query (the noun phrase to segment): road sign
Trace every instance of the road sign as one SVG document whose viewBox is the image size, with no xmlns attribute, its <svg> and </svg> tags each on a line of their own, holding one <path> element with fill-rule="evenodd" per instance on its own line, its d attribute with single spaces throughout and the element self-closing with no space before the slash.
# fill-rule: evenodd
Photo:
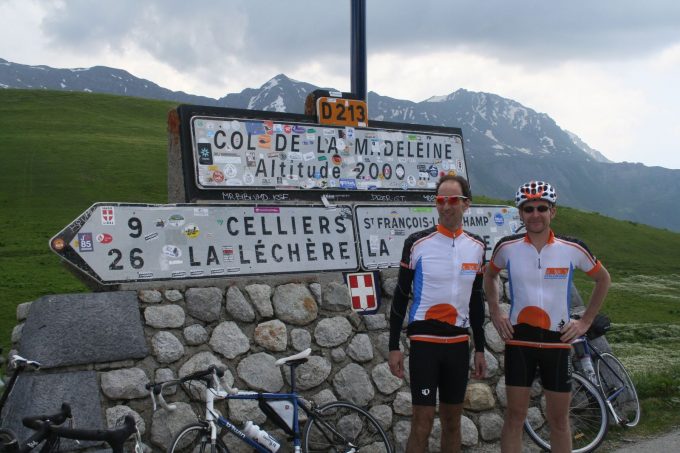
<svg viewBox="0 0 680 453">
<path fill-rule="evenodd" d="M 393 205 L 356 205 L 355 210 L 355 220 L 359 237 L 361 264 L 363 269 L 377 269 L 399 267 L 404 241 L 411 233 L 433 227 L 438 223 L 438 214 L 435 206 Z M 482 237 L 486 244 L 486 258 L 489 259 L 493 248 L 500 238 L 514 233 L 520 225 L 518 210 L 514 207 L 485 205 L 472 205 L 466 212 L 463 219 L 463 228 Z"/>
<path fill-rule="evenodd" d="M 363 127 L 368 126 L 368 109 L 366 101 L 355 99 L 346 99 L 335 97 L 319 97 L 317 100 L 317 106 L 316 110 L 319 124 L 344 126 Z"/>
<path fill-rule="evenodd" d="M 204 278 L 238 275 L 265 275 L 274 274 L 356 270 L 358 266 L 351 207 L 345 206 L 327 208 L 323 206 L 203 205 L 155 205 L 108 203 L 96 203 L 51 240 L 50 245 L 55 252 L 95 280 L 105 284 L 141 281 Z"/>
</svg>

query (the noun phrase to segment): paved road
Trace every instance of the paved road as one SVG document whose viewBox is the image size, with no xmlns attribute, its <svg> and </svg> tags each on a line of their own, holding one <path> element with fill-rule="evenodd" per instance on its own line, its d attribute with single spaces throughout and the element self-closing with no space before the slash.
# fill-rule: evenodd
<svg viewBox="0 0 680 453">
<path fill-rule="evenodd" d="M 612 451 L 611 453 L 638 453 L 645 452 L 649 453 L 664 452 L 680 452 L 680 431 L 676 431 L 657 438 L 633 443 L 629 445 Z"/>
</svg>

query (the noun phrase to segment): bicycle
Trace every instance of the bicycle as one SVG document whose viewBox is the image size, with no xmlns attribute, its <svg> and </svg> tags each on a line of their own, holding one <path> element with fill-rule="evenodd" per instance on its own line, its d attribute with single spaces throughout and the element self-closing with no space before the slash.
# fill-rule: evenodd
<svg viewBox="0 0 680 453">
<path fill-rule="evenodd" d="M 124 453 L 124 443 L 135 433 L 135 440 L 134 453 L 144 453 L 142 441 L 134 419 L 131 415 L 125 416 L 123 427 L 107 430 L 96 430 L 76 429 L 69 427 L 60 426 L 68 420 L 72 420 L 71 408 L 69 404 L 63 403 L 59 412 L 55 414 L 26 417 L 22 419 L 23 425 L 36 432 L 26 440 L 20 443 L 15 433 L 8 429 L 0 429 L 0 453 L 27 453 L 35 449 L 42 444 L 40 453 L 54 452 L 59 451 L 60 439 L 72 439 L 78 441 L 105 441 L 111 448 L 113 453 Z"/>
<path fill-rule="evenodd" d="M 1 398 L 0 399 L 0 424 L 2 421 L 2 413 L 4 406 L 16 383 L 20 375 L 26 370 L 39 370 L 41 366 L 39 362 L 26 359 L 18 355 L 14 355 L 9 359 L 8 370 L 13 368 L 14 372 L 4 390 Z"/>
<path fill-rule="evenodd" d="M 216 400 L 257 400 L 260 408 L 270 420 L 282 429 L 293 443 L 295 453 L 306 452 L 379 452 L 392 453 L 393 449 L 382 427 L 367 411 L 351 403 L 339 401 L 316 407 L 299 396 L 295 387 L 295 369 L 306 361 L 311 352 L 309 348 L 297 354 L 279 359 L 275 362 L 277 366 L 288 365 L 290 370 L 291 393 L 275 393 L 240 391 L 220 382 L 224 372 L 213 366 L 178 379 L 158 384 L 148 384 L 155 412 L 157 406 L 156 397 L 163 408 L 173 411 L 173 406 L 166 403 L 163 397 L 163 387 L 201 380 L 205 385 L 205 413 L 203 419 L 182 428 L 174 438 L 169 449 L 168 453 L 197 452 L 225 453 L 229 451 L 218 431 L 223 428 L 259 453 L 269 453 L 279 451 L 280 442 L 248 421 L 241 430 L 216 410 L 214 404 Z M 302 436 L 299 415 L 300 408 L 307 416 Z"/>
<path fill-rule="evenodd" d="M 623 427 L 630 428 L 636 426 L 640 419 L 640 404 L 633 382 L 622 363 L 610 352 L 601 352 L 589 341 L 604 333 L 590 330 L 587 334 L 578 338 L 572 342 L 572 361 L 574 368 L 572 375 L 572 396 L 569 415 L 572 432 L 572 451 L 576 453 L 587 453 L 597 448 L 606 436 L 610 419 L 609 414 L 613 423 Z M 542 421 L 534 425 L 527 419 L 524 425 L 524 429 L 534 442 L 545 450 L 550 451 L 549 431 Z M 539 404 L 540 410 L 544 411 L 544 404 Z M 600 330 L 608 330 L 608 324 Z"/>
</svg>

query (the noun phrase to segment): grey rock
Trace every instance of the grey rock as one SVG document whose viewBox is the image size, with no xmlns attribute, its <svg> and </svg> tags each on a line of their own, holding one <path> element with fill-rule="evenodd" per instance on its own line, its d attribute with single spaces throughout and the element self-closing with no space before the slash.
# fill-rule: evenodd
<svg viewBox="0 0 680 453">
<path fill-rule="evenodd" d="M 275 287 L 273 301 L 274 311 L 277 318 L 287 323 L 300 326 L 307 325 L 316 319 L 318 314 L 318 305 L 314 298 L 306 286 L 299 284 L 291 283 Z"/>
<path fill-rule="evenodd" d="M 351 306 L 349 295 L 349 290 L 345 284 L 334 282 L 330 282 L 326 287 L 324 292 L 322 305 L 324 309 L 335 311 L 343 311 L 348 310 Z"/>
<path fill-rule="evenodd" d="M 182 428 L 191 423 L 196 423 L 198 419 L 190 404 L 183 402 L 175 402 L 176 409 L 171 411 L 162 408 L 154 412 L 152 417 L 151 432 L 151 442 L 165 451 L 169 449 L 174 438 Z"/>
<path fill-rule="evenodd" d="M 441 422 L 439 418 L 435 417 L 430 435 L 428 441 L 429 453 L 441 452 Z"/>
<path fill-rule="evenodd" d="M 346 341 L 352 333 L 352 328 L 349 322 L 346 318 L 339 316 L 335 317 L 322 319 L 317 325 L 314 332 L 315 341 L 321 346 L 326 347 L 333 347 L 338 346 Z"/>
<path fill-rule="evenodd" d="M 297 367 L 296 372 L 296 387 L 300 390 L 309 390 L 323 383 L 329 376 L 332 368 L 331 363 L 325 358 L 318 356 L 310 356 L 307 362 Z M 290 386 L 290 373 L 284 373 L 286 381 Z"/>
<path fill-rule="evenodd" d="M 308 285 L 311 292 L 314 296 L 317 302 L 317 303 L 321 301 L 322 291 L 321 285 L 318 283 L 312 283 Z"/>
<path fill-rule="evenodd" d="M 311 346 L 311 335 L 308 330 L 302 329 L 293 329 L 291 332 L 291 344 L 293 348 L 297 351 L 303 351 Z"/>
<path fill-rule="evenodd" d="M 137 293 L 139 298 L 143 303 L 156 304 L 162 302 L 162 296 L 160 292 L 156 290 L 141 290 Z"/>
<path fill-rule="evenodd" d="M 236 320 L 244 322 L 251 322 L 255 320 L 255 313 L 253 308 L 247 301 L 237 286 L 232 286 L 227 290 L 226 299 L 226 310 Z"/>
<path fill-rule="evenodd" d="M 2 427 L 10 429 L 21 439 L 25 439 L 36 433 L 23 426 L 21 420 L 25 415 L 40 413 L 54 413 L 65 400 L 70 403 L 74 420 L 87 421 L 87 426 L 93 429 L 106 429 L 106 423 L 103 417 L 104 411 L 101 404 L 100 386 L 97 381 L 97 373 L 93 371 L 78 371 L 74 372 L 40 373 L 26 372 L 16 381 L 14 389 L 9 395 L 3 410 Z M 99 442 L 81 442 L 79 447 L 72 441 L 63 439 L 60 446 L 63 451 L 71 451 L 77 448 L 83 448 L 103 444 Z"/>
<path fill-rule="evenodd" d="M 485 337 L 487 345 L 491 350 L 497 353 L 500 353 L 504 351 L 505 346 L 504 342 L 491 322 L 488 322 L 484 327 Z"/>
<path fill-rule="evenodd" d="M 178 328 L 183 326 L 185 319 L 185 314 L 183 309 L 178 305 L 163 305 L 159 306 L 149 306 L 144 311 L 144 315 L 146 324 L 157 329 Z"/>
<path fill-rule="evenodd" d="M 115 400 L 126 400 L 138 398 L 144 398 L 148 396 L 148 392 L 144 386 L 150 381 L 143 370 L 139 368 L 124 369 L 116 370 L 101 373 L 101 388 L 103 393 L 109 398 Z"/>
<path fill-rule="evenodd" d="M 494 407 L 495 403 L 492 390 L 488 384 L 480 382 L 470 383 L 466 390 L 464 405 L 464 408 L 473 411 L 481 411 L 491 409 Z"/>
<path fill-rule="evenodd" d="M 185 297 L 188 314 L 197 319 L 208 322 L 215 321 L 219 319 L 221 311 L 223 297 L 222 292 L 219 288 L 211 287 L 206 288 L 191 288 L 186 291 Z"/>
<path fill-rule="evenodd" d="M 206 370 L 209 366 L 213 365 L 225 371 L 224 375 L 222 378 L 222 383 L 230 387 L 234 384 L 234 378 L 232 374 L 221 360 L 209 351 L 203 351 L 194 355 L 181 366 L 178 372 L 180 378 L 196 372 Z M 192 381 L 191 391 L 193 398 L 205 401 L 205 392 L 206 386 L 203 382 L 197 381 Z"/>
<path fill-rule="evenodd" d="M 246 352 L 250 349 L 250 344 L 248 339 L 234 322 L 230 321 L 225 321 L 220 324 L 214 329 L 209 343 L 213 350 L 221 354 L 228 359 L 232 359 Z"/>
<path fill-rule="evenodd" d="M 484 355 L 487 365 L 487 369 L 486 374 L 484 378 L 491 378 L 495 376 L 499 373 L 499 364 L 497 359 L 492 353 L 485 349 Z M 470 353 L 469 368 L 472 371 L 474 371 L 474 353 Z"/>
<path fill-rule="evenodd" d="M 392 424 L 393 414 L 392 408 L 389 406 L 384 404 L 382 405 L 377 405 L 370 408 L 369 412 L 379 423 L 384 430 L 389 430 Z"/>
<path fill-rule="evenodd" d="M 206 343 L 209 337 L 207 330 L 203 326 L 199 324 L 193 324 L 183 329 L 183 335 L 188 345 L 194 346 Z"/>
<path fill-rule="evenodd" d="M 176 302 L 180 301 L 184 298 L 183 297 L 182 293 L 178 290 L 174 289 L 169 289 L 171 290 L 166 290 L 164 293 L 165 298 L 170 302 Z"/>
<path fill-rule="evenodd" d="M 389 355 L 389 332 L 382 332 L 374 339 L 374 343 L 375 349 L 378 353 L 383 359 L 387 360 Z"/>
<path fill-rule="evenodd" d="M 504 420 L 499 414 L 493 412 L 489 413 L 480 414 L 479 423 L 479 432 L 483 440 L 488 442 L 500 439 Z"/>
<path fill-rule="evenodd" d="M 23 323 L 15 326 L 14 327 L 11 334 L 11 342 L 14 344 L 19 343 L 21 338 L 23 329 L 25 324 Z"/>
<path fill-rule="evenodd" d="M 16 313 L 17 321 L 24 321 L 28 316 L 32 302 L 26 302 L 18 305 L 16 309 Z"/>
<path fill-rule="evenodd" d="M 246 286 L 245 289 L 249 296 L 251 301 L 255 307 L 260 316 L 264 318 L 271 318 L 274 314 L 273 307 L 271 301 L 271 295 L 272 291 L 270 285 L 260 284 L 251 284 L 253 285 Z"/>
<path fill-rule="evenodd" d="M 479 437 L 478 429 L 477 428 L 473 421 L 464 415 L 461 418 L 461 429 L 462 445 L 467 447 L 471 447 L 477 445 Z"/>
<path fill-rule="evenodd" d="M 393 401 L 393 406 L 394 412 L 400 415 L 412 415 L 412 397 L 410 391 L 403 391 L 397 393 Z"/>
<path fill-rule="evenodd" d="M 406 449 L 406 445 L 410 434 L 411 426 L 411 422 L 408 420 L 402 420 L 397 422 L 394 426 L 393 430 L 395 442 L 395 448 L 397 452 L 403 453 Z"/>
<path fill-rule="evenodd" d="M 364 368 L 359 365 L 354 363 L 350 363 L 336 373 L 333 379 L 333 385 L 336 393 L 342 399 L 348 400 L 360 406 L 365 406 L 373 399 L 375 393 L 369 377 Z"/>
<path fill-rule="evenodd" d="M 268 350 L 281 352 L 286 350 L 287 346 L 287 330 L 285 324 L 278 320 L 272 320 L 260 324 L 256 326 L 254 334 L 254 339 L 257 344 Z"/>
<path fill-rule="evenodd" d="M 249 420 L 258 425 L 264 423 L 267 419 L 266 415 L 259 409 L 257 400 L 242 400 L 230 399 L 228 400 L 229 416 L 231 422 L 244 423 Z"/>
<path fill-rule="evenodd" d="M 388 395 L 393 393 L 401 387 L 403 383 L 403 380 L 393 375 L 390 370 L 387 361 L 377 365 L 373 369 L 371 373 L 374 382 L 379 391 L 384 394 Z"/>
<path fill-rule="evenodd" d="M 126 415 L 131 415 L 134 417 L 137 428 L 142 436 L 146 431 L 146 425 L 143 418 L 135 411 L 129 407 L 124 405 L 119 405 L 106 409 L 106 420 L 108 429 L 112 429 L 119 428 L 123 426 Z"/>
<path fill-rule="evenodd" d="M 347 352 L 352 359 L 357 362 L 365 362 L 373 360 L 373 346 L 368 334 L 357 334 L 352 339 L 348 345 Z"/>
<path fill-rule="evenodd" d="M 505 380 L 504 378 L 500 378 L 498 382 L 495 389 L 495 393 L 499 403 L 501 407 L 506 407 L 507 405 L 507 398 Z"/>
<path fill-rule="evenodd" d="M 342 362 L 346 359 L 347 355 L 346 351 L 341 347 L 337 347 L 339 348 L 333 348 L 331 351 L 331 357 L 334 363 L 340 363 Z"/>
<path fill-rule="evenodd" d="M 388 325 L 387 320 L 384 314 L 379 313 L 372 315 L 363 315 L 362 317 L 367 329 L 370 331 L 387 329 Z"/>
<path fill-rule="evenodd" d="M 318 405 L 318 406 L 322 406 L 331 402 L 337 401 L 337 399 L 331 390 L 325 389 L 311 397 L 312 401 Z"/>
<path fill-rule="evenodd" d="M 154 357 L 155 356 L 159 363 L 171 363 L 181 358 L 184 354 L 184 347 L 178 338 L 172 333 L 165 331 L 159 331 L 151 338 L 151 344 Z"/>
<path fill-rule="evenodd" d="M 384 294 L 390 297 L 394 297 L 394 294 L 398 280 L 397 277 L 390 277 L 392 278 L 387 278 L 385 279 L 382 287 L 383 291 Z"/>
<path fill-rule="evenodd" d="M 531 425 L 535 429 L 537 429 L 544 425 L 545 421 L 544 417 L 542 416 L 541 411 L 538 407 L 529 407 L 527 414 L 527 419 Z"/>
<path fill-rule="evenodd" d="M 135 291 L 118 291 L 116 292 L 86 293 L 45 296 L 33 302 L 23 330 L 18 353 L 22 356 L 41 362 L 44 369 L 74 365 L 109 362 L 132 359 L 141 359 L 149 355 L 140 314 L 139 303 Z"/>
<path fill-rule="evenodd" d="M 175 379 L 175 374 L 173 370 L 169 368 L 160 368 L 155 371 L 155 376 L 154 383 L 160 383 L 167 382 Z"/>
<path fill-rule="evenodd" d="M 283 381 L 280 368 L 275 365 L 276 358 L 266 353 L 261 352 L 249 356 L 245 358 L 238 364 L 237 369 L 238 376 L 247 383 L 250 389 L 272 392 L 278 392 L 283 386 Z"/>
</svg>

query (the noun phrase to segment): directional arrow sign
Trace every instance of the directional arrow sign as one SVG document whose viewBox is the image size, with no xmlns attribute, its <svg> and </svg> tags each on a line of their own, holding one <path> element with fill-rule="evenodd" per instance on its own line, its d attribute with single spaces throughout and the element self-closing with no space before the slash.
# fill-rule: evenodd
<svg viewBox="0 0 680 453">
<path fill-rule="evenodd" d="M 233 275 L 251 275 L 356 270 L 358 266 L 352 212 L 349 206 L 325 207 L 321 206 L 203 205 L 156 205 L 109 203 L 96 203 L 50 240 L 50 246 L 56 253 L 90 277 L 103 284 L 156 280 L 211 278 Z"/>
<path fill-rule="evenodd" d="M 401 205 L 360 205 L 355 207 L 355 219 L 359 235 L 362 268 L 367 269 L 398 267 L 405 239 L 412 233 L 435 226 L 438 222 L 438 214 L 436 208 L 432 206 Z M 498 240 L 507 235 L 513 234 L 521 224 L 518 211 L 515 207 L 487 205 L 473 205 L 464 213 L 462 228 L 483 238 L 486 244 L 486 256 L 489 260 L 493 248 Z"/>
</svg>

